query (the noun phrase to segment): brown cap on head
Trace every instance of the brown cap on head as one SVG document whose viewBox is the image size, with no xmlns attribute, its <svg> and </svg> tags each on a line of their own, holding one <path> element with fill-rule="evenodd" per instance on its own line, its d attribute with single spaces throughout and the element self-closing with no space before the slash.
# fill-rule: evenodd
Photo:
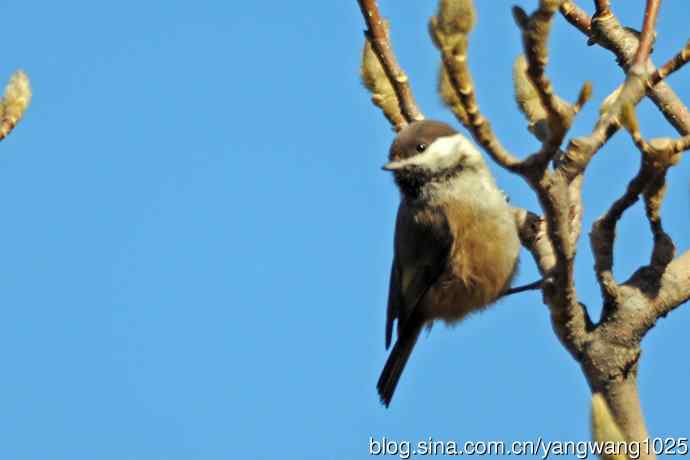
<svg viewBox="0 0 690 460">
<path fill-rule="evenodd" d="M 419 153 L 423 148 L 417 146 L 427 146 L 434 142 L 438 137 L 451 136 L 458 132 L 446 123 L 430 120 L 421 120 L 409 124 L 400 131 L 390 148 L 389 157 L 389 161 L 397 161 L 409 158 Z"/>
</svg>

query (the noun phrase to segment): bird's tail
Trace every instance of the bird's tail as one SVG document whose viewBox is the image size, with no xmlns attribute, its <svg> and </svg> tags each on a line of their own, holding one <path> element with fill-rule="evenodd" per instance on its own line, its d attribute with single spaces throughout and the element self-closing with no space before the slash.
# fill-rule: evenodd
<svg viewBox="0 0 690 460">
<path fill-rule="evenodd" d="M 404 331 L 400 334 L 390 354 L 379 378 L 377 385 L 378 392 L 382 403 L 387 407 L 389 406 L 395 390 L 403 370 L 407 362 L 416 343 L 423 326 L 423 322 L 414 318 L 410 318 L 410 323 L 407 324 Z"/>
</svg>

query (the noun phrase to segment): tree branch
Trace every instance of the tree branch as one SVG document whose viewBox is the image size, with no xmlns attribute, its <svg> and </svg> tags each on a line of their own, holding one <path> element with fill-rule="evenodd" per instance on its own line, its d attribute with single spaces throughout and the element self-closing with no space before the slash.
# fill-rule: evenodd
<svg viewBox="0 0 690 460">
<path fill-rule="evenodd" d="M 585 12 L 581 10 L 571 1 L 566 0 L 561 4 L 560 9 L 561 14 L 565 17 L 566 20 L 583 33 L 588 36 L 591 34 L 591 22 L 589 17 Z"/>
<path fill-rule="evenodd" d="M 643 66 L 648 60 L 655 35 L 656 22 L 661 0 L 647 0 L 642 30 L 638 46 L 632 65 L 635 66 Z"/>
<path fill-rule="evenodd" d="M 595 21 L 591 21 L 589 30 L 581 26 L 582 22 L 589 15 L 570 0 L 566 8 L 560 10 L 567 20 L 588 37 L 592 43 L 597 43 L 615 53 L 619 65 L 625 70 L 630 66 L 636 52 L 638 39 L 634 34 L 623 28 L 612 13 L 605 18 L 597 17 Z M 690 134 L 690 112 L 667 83 L 662 81 L 652 87 L 647 86 L 646 91 L 648 96 L 660 110 L 669 123 L 682 135 Z M 654 66 L 649 62 L 646 70 L 652 75 L 655 71 Z"/>
<path fill-rule="evenodd" d="M 690 300 L 690 251 L 686 251 L 684 254 L 672 261 L 666 269 L 661 280 L 661 288 L 655 300 L 652 305 L 654 312 L 656 318 L 664 317 L 670 312 L 684 303 Z"/>
<path fill-rule="evenodd" d="M 638 173 L 629 183 L 624 194 L 612 204 L 606 214 L 594 222 L 590 234 L 590 241 L 595 261 L 595 270 L 605 303 L 610 304 L 618 300 L 620 293 L 619 287 L 612 274 L 615 232 L 616 226 L 625 211 L 638 201 L 640 195 L 653 176 L 653 171 L 649 163 L 642 160 Z"/>
<path fill-rule="evenodd" d="M 522 32 L 523 43 L 527 64 L 526 72 L 539 98 L 540 103 L 546 113 L 546 120 L 548 127 L 548 133 L 544 138 L 544 142 L 539 160 L 546 164 L 556 155 L 571 124 L 574 117 L 581 105 L 585 103 L 591 93 L 588 83 L 583 89 L 577 105 L 571 106 L 555 95 L 552 84 L 545 71 L 548 60 L 548 42 L 552 20 L 563 0 L 555 0 L 546 1 L 542 0 L 537 10 L 530 17 L 518 6 L 513 6 L 513 15 L 518 26 Z"/>
<path fill-rule="evenodd" d="M 592 327 L 592 323 L 584 306 L 578 302 L 574 287 L 564 287 L 556 279 L 556 272 L 560 270 L 558 266 L 558 259 L 548 231 L 546 222 L 539 216 L 523 209 L 515 208 L 514 215 L 522 244 L 532 255 L 543 278 L 543 289 L 544 301 L 550 308 L 553 327 L 560 341 L 576 360 L 579 360 L 590 338 L 589 331 Z M 566 278 L 565 285 L 569 284 Z M 564 275 L 558 276 L 562 279 Z"/>
<path fill-rule="evenodd" d="M 457 117 L 472 134 L 474 138 L 492 158 L 498 164 L 511 171 L 518 171 L 521 162 L 509 152 L 500 142 L 496 136 L 488 120 L 481 114 L 474 89 L 474 85 L 470 71 L 467 64 L 467 47 L 468 43 L 467 34 L 471 28 L 471 24 L 463 27 L 454 27 L 458 22 L 462 23 L 462 18 L 455 17 L 459 10 L 446 10 L 441 8 L 438 15 L 430 20 L 429 29 L 434 43 L 440 51 L 444 68 L 450 83 L 458 99 L 464 108 L 467 118 Z M 472 8 L 470 3 L 465 7 Z M 448 25 L 444 31 L 444 24 Z"/>
<path fill-rule="evenodd" d="M 602 395 L 627 441 L 642 441 L 648 437 L 637 390 L 637 377 L 641 340 L 658 319 L 690 299 L 690 250 L 674 260 L 675 248 L 671 239 L 663 230 L 660 211 L 666 188 L 666 172 L 678 161 L 679 153 L 690 148 L 690 113 L 663 79 L 690 61 L 690 43 L 663 67 L 655 69 L 649 58 L 660 0 L 647 0 L 645 18 L 639 41 L 635 33 L 621 26 L 611 9 L 609 0 L 594 0 L 596 12 L 592 19 L 571 0 L 540 0 L 539 8 L 530 16 L 518 7 L 513 11 L 523 34 L 526 59 L 516 62 L 516 97 L 532 128 L 544 120 L 548 126 L 541 150 L 521 161 L 503 147 L 479 109 L 467 60 L 468 36 L 475 18 L 471 0 L 440 0 L 439 13 L 430 20 L 431 36 L 442 56 L 441 91 L 444 100 L 477 141 L 498 164 L 524 178 L 537 194 L 544 218 L 519 208 L 513 211 L 522 244 L 531 254 L 543 278 L 541 285 L 544 303 L 548 305 L 554 331 L 563 345 L 580 364 L 593 392 Z M 592 42 L 611 50 L 626 73 L 626 81 L 606 102 L 590 135 L 570 140 L 565 152 L 560 152 L 559 147 L 578 109 L 587 99 L 588 90 L 583 89 L 574 108 L 557 97 L 545 72 L 548 57 L 547 45 L 552 17 L 557 10 Z M 604 299 L 603 316 L 597 324 L 592 323 L 585 306 L 578 301 L 574 280 L 574 259 L 581 230 L 583 173 L 592 158 L 621 126 L 627 128 L 642 155 L 640 169 L 623 194 L 593 226 L 590 235 L 597 275 Z M 654 237 L 654 247 L 649 265 L 639 268 L 630 279 L 619 285 L 613 275 L 615 228 L 622 215 L 640 198 L 644 198 L 646 214 Z M 647 94 L 683 136 L 679 139 L 643 139 L 634 115 L 634 107 Z M 368 38 L 376 38 L 374 26 L 381 23 L 374 1 L 358 0 L 370 29 Z M 396 86 L 395 71 L 386 71 L 387 78 Z M 383 67 L 391 60 L 377 52 Z M 393 54 L 387 41 L 381 47 Z M 640 458 L 654 458 L 645 451 Z M 554 162 L 554 169 L 548 168 L 551 158 Z"/>
<path fill-rule="evenodd" d="M 596 9 L 595 15 L 600 16 L 605 16 L 611 14 L 610 7 L 610 1 L 608 0 L 594 0 L 595 6 L 595 11 Z"/>
<path fill-rule="evenodd" d="M 368 29 L 365 33 L 386 74 L 396 93 L 401 111 L 407 122 L 424 119 L 417 105 L 411 90 L 408 77 L 399 65 L 395 56 L 376 2 L 375 0 L 357 0 Z"/>
<path fill-rule="evenodd" d="M 590 136 L 572 139 L 566 150 L 559 168 L 568 180 L 572 180 L 580 174 L 582 174 L 593 157 L 620 127 L 618 117 L 624 106 L 636 106 L 641 100 L 645 93 L 646 74 L 641 75 L 632 71 L 615 99 L 598 120 Z"/>
<path fill-rule="evenodd" d="M 684 48 L 671 59 L 661 67 L 659 68 L 650 76 L 648 84 L 653 87 L 659 83 L 662 80 L 668 77 L 669 75 L 683 67 L 690 59 L 690 39 L 686 44 Z"/>
</svg>

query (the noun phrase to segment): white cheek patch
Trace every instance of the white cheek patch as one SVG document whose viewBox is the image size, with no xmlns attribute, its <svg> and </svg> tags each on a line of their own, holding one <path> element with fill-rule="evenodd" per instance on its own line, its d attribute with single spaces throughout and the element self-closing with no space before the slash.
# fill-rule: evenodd
<svg viewBox="0 0 690 460">
<path fill-rule="evenodd" d="M 424 152 L 411 158 L 411 163 L 433 172 L 447 169 L 457 164 L 462 151 L 458 146 L 458 136 L 448 136 L 438 138 L 431 144 L 427 148 Z"/>
</svg>

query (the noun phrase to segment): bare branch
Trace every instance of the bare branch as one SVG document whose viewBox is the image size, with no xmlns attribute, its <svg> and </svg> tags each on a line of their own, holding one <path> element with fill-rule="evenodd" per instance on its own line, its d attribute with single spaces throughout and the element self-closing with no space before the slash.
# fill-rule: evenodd
<svg viewBox="0 0 690 460">
<path fill-rule="evenodd" d="M 532 290 L 541 290 L 544 281 L 540 279 L 540 280 L 524 285 L 508 289 L 503 295 L 503 297 Z"/>
<path fill-rule="evenodd" d="M 522 244 L 532 255 L 543 278 L 543 286 L 544 302 L 549 305 L 554 329 L 561 342 L 574 358 L 578 361 L 589 339 L 589 334 L 592 324 L 585 307 L 577 301 L 577 296 L 571 280 L 565 279 L 566 288 L 561 285 L 557 278 L 563 279 L 563 274 L 555 273 L 561 269 L 557 266 L 558 258 L 550 237 L 546 222 L 537 215 L 522 209 L 515 208 L 514 214 Z"/>
<path fill-rule="evenodd" d="M 632 336 L 642 338 L 655 324 L 659 318 L 663 318 L 672 311 L 690 300 L 690 250 L 686 252 L 669 263 L 661 274 L 650 267 L 643 267 L 636 271 L 626 282 L 621 285 L 621 289 L 625 290 L 628 297 L 628 302 L 635 308 L 627 313 L 626 331 Z"/>
<path fill-rule="evenodd" d="M 653 87 L 654 86 L 674 72 L 678 70 L 686 64 L 690 59 L 690 39 L 681 51 L 661 67 L 659 68 L 650 76 L 648 84 Z"/>
<path fill-rule="evenodd" d="M 388 120 L 396 131 L 400 131 L 407 123 L 407 121 L 401 112 L 400 105 L 395 90 L 387 76 L 378 58 L 373 50 L 370 39 L 366 38 L 361 61 L 361 78 L 362 82 L 372 95 L 372 103 L 380 108 Z M 387 33 L 387 24 L 384 24 Z"/>
<path fill-rule="evenodd" d="M 642 160 L 638 173 L 629 183 L 625 192 L 619 199 L 614 202 L 605 215 L 594 222 L 590 233 L 590 240 L 595 261 L 595 271 L 606 303 L 618 298 L 619 294 L 619 287 L 613 276 L 613 254 L 616 225 L 625 211 L 638 201 L 640 195 L 652 178 L 654 172 L 649 162 Z"/>
<path fill-rule="evenodd" d="M 566 150 L 559 168 L 568 179 L 572 180 L 584 171 L 592 158 L 619 128 L 618 116 L 625 105 L 636 106 L 645 94 L 645 88 L 646 76 L 631 73 L 614 101 L 597 122 L 590 136 L 572 139 Z"/>
<path fill-rule="evenodd" d="M 538 97 L 540 102 L 546 113 L 546 123 L 548 127 L 548 135 L 545 136 L 541 159 L 546 164 L 557 153 L 565 135 L 571 124 L 576 112 L 576 108 L 566 103 L 555 95 L 551 81 L 546 75 L 545 70 L 548 60 L 548 49 L 547 45 L 553 16 L 559 8 L 563 0 L 541 0 L 537 10 L 530 17 L 518 6 L 513 6 L 513 15 L 522 32 L 523 42 L 527 63 L 526 72 Z M 590 88 L 587 84 L 581 93 L 578 108 L 585 102 L 591 92 Z"/>
<path fill-rule="evenodd" d="M 442 68 L 439 78 L 439 92 L 443 100 L 478 142 L 498 164 L 524 178 L 536 193 L 543 212 L 543 217 L 521 209 L 513 209 L 522 244 L 531 254 L 543 278 L 540 284 L 544 302 L 549 308 L 554 331 L 563 345 L 582 367 L 593 393 L 600 394 L 599 402 L 610 409 L 609 420 L 627 441 L 642 441 L 648 437 L 637 390 L 637 374 L 641 340 L 658 318 L 690 299 L 690 251 L 675 259 L 675 246 L 664 230 L 660 212 L 666 189 L 666 174 L 690 145 L 690 113 L 664 79 L 690 61 L 690 44 L 657 70 L 649 57 L 653 43 L 660 0 L 647 0 L 642 32 L 638 33 L 621 25 L 611 9 L 610 0 L 593 0 L 596 12 L 592 19 L 571 0 L 540 0 L 538 9 L 530 16 L 516 6 L 514 16 L 523 34 L 525 59 L 519 58 L 513 70 L 518 106 L 530 122 L 529 130 L 542 141 L 542 149 L 521 161 L 501 145 L 490 125 L 480 112 L 467 59 L 468 36 L 474 24 L 475 12 L 471 0 L 441 0 L 437 15 L 431 18 L 429 27 L 434 44 L 441 52 Z M 575 116 L 591 93 L 591 86 L 585 84 L 574 106 L 557 97 L 546 72 L 550 26 L 557 10 L 592 43 L 613 51 L 627 79 L 602 105 L 599 118 L 589 135 L 571 140 L 563 152 L 559 149 Z M 622 126 L 628 129 L 641 155 L 640 168 L 622 194 L 593 225 L 590 234 L 597 278 L 604 298 L 603 316 L 597 324 L 592 323 L 585 306 L 578 301 L 574 278 L 574 260 L 581 231 L 583 210 L 582 195 L 583 173 L 593 157 Z M 654 241 L 650 264 L 640 268 L 626 282 L 618 283 L 613 277 L 614 247 L 616 227 L 623 214 L 642 197 Z M 684 137 L 677 139 L 643 139 L 633 108 L 646 96 L 650 97 L 668 120 Z M 374 0 L 358 0 L 370 30 L 367 35 L 383 69 L 390 63 L 391 48 L 386 36 L 375 31 L 376 25 L 382 25 Z M 406 76 L 401 90 L 394 69 L 384 72 L 395 90 L 404 119 L 410 121 L 414 119 L 400 95 L 408 88 Z"/>
<path fill-rule="evenodd" d="M 396 93 L 400 107 L 401 112 L 407 121 L 410 122 L 424 118 L 419 110 L 411 90 L 408 77 L 401 68 L 398 63 L 394 53 L 383 21 L 380 15 L 376 0 L 357 0 L 368 29 L 365 33 L 387 76 Z"/>
<path fill-rule="evenodd" d="M 581 25 L 587 16 L 586 12 L 570 1 L 566 8 L 561 7 L 561 12 L 571 24 L 588 36 L 593 43 L 597 43 L 610 50 L 616 55 L 619 65 L 626 70 L 632 62 L 637 49 L 638 38 L 634 34 L 622 27 L 616 18 L 611 14 L 604 18 L 598 17 L 590 23 L 589 30 Z M 678 97 L 669 85 L 661 81 L 654 86 L 646 88 L 647 94 L 667 119 L 681 135 L 690 134 L 690 112 Z M 650 62 L 647 67 L 647 71 L 652 74 L 655 70 Z"/>
<path fill-rule="evenodd" d="M 647 0 L 643 25 L 638 47 L 633 62 L 633 67 L 638 66 L 643 66 L 648 60 L 655 35 L 656 22 L 661 0 Z"/>
<path fill-rule="evenodd" d="M 570 237 L 571 243 L 575 248 L 580 238 L 582 224 L 583 210 L 581 188 L 582 190 L 583 176 L 579 176 L 569 183 L 568 192 L 570 208 L 569 216 L 570 224 Z"/>
<path fill-rule="evenodd" d="M 555 264 L 556 260 L 553 247 L 547 235 L 545 222 L 540 216 L 520 208 L 514 208 L 513 211 L 522 244 L 532 255 L 541 274 L 544 278 L 548 277 Z"/>
<path fill-rule="evenodd" d="M 682 135 L 690 134 L 690 112 L 687 107 L 668 84 L 662 81 L 655 86 L 652 90 L 647 90 L 648 96 L 652 101 L 660 110 L 668 122 Z"/>
<path fill-rule="evenodd" d="M 561 14 L 565 17 L 566 20 L 583 33 L 588 36 L 591 34 L 591 21 L 589 17 L 585 12 L 581 10 L 571 1 L 566 0 L 561 4 L 560 9 Z"/>
<path fill-rule="evenodd" d="M 596 12 L 594 13 L 598 16 L 605 16 L 611 14 L 610 5 L 610 0 L 594 0 Z"/>
<path fill-rule="evenodd" d="M 661 207 L 666 191 L 666 174 L 669 166 L 665 166 L 656 176 L 652 182 L 646 189 L 644 193 L 645 208 L 647 217 L 654 237 L 654 244 L 650 262 L 650 266 L 653 271 L 657 272 L 660 276 L 675 256 L 675 246 L 671 238 L 663 229 L 660 212 Z"/>
<path fill-rule="evenodd" d="M 643 168 L 649 171 L 643 193 L 645 204 L 646 213 L 654 238 L 654 245 L 650 265 L 657 278 L 652 281 L 657 282 L 666 267 L 672 260 L 675 255 L 675 247 L 669 235 L 665 233 L 662 226 L 660 210 L 666 190 L 666 176 L 668 169 L 677 163 L 679 158 L 676 148 L 684 146 L 682 141 L 672 141 L 668 139 L 657 139 L 647 142 L 642 138 L 633 108 L 629 106 L 623 112 L 623 124 L 630 133 L 637 147 L 643 155 Z"/>
<path fill-rule="evenodd" d="M 635 369 L 629 371 L 628 375 L 622 377 L 622 379 L 608 385 L 603 390 L 603 394 L 615 418 L 616 424 L 625 434 L 628 442 L 634 440 L 640 441 L 648 440 L 649 436 L 641 406 L 637 382 L 637 372 L 635 363 Z M 651 459 L 656 458 L 650 450 L 640 449 L 640 454 L 639 459 Z"/>
<path fill-rule="evenodd" d="M 599 443 L 612 442 L 625 442 L 625 438 L 617 424 L 605 399 L 601 393 L 595 392 L 592 397 L 591 424 L 592 438 Z M 627 460 L 627 457 L 623 455 L 602 456 L 606 460 Z"/>
<path fill-rule="evenodd" d="M 661 280 L 661 288 L 657 296 L 653 305 L 655 315 L 657 318 L 666 316 L 671 311 L 689 300 L 690 300 L 690 251 L 684 252 L 684 254 L 672 261 L 666 269 Z"/>
<path fill-rule="evenodd" d="M 521 162 L 509 152 L 500 142 L 493 131 L 489 122 L 481 113 L 477 101 L 472 78 L 467 63 L 467 34 L 471 28 L 471 24 L 466 24 L 457 14 L 461 9 L 445 8 L 442 1 L 438 16 L 430 18 L 429 30 L 434 43 L 441 52 L 443 65 L 449 81 L 456 94 L 457 98 L 464 108 L 467 118 L 458 117 L 477 141 L 497 163 L 508 170 L 517 171 Z M 464 3 L 465 8 L 473 8 L 469 0 Z"/>
</svg>

